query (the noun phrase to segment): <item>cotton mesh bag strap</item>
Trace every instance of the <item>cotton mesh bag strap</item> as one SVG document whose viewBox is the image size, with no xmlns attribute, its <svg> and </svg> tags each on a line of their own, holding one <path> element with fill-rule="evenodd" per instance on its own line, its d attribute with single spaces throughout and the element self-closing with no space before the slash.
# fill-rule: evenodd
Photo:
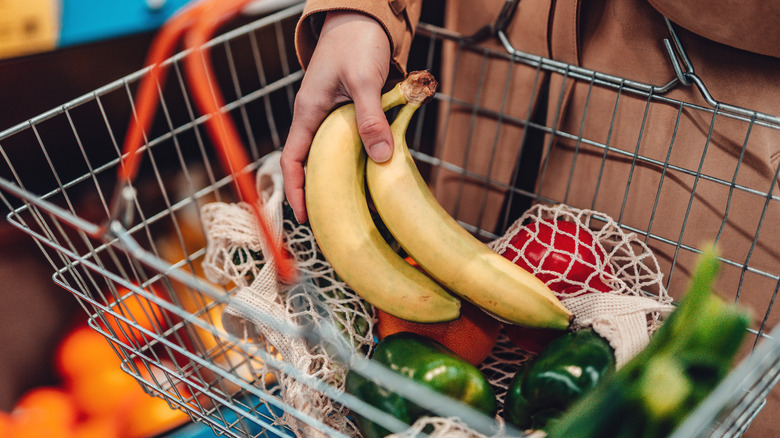
<svg viewBox="0 0 780 438">
<path fill-rule="evenodd" d="M 201 211 L 202 221 L 206 232 L 207 242 L 206 254 L 202 263 L 204 273 L 209 280 L 221 284 L 233 283 L 239 286 L 248 286 L 251 281 L 260 274 L 260 270 L 267 267 L 264 279 L 273 266 L 272 260 L 266 260 L 262 268 L 258 268 L 258 263 L 264 260 L 253 260 L 252 253 L 259 255 L 270 254 L 270 251 L 264 251 L 265 241 L 259 232 L 251 207 L 243 202 L 235 203 L 213 202 L 202 206 Z M 283 232 L 282 202 L 284 198 L 280 163 L 280 152 L 272 152 L 266 156 L 257 173 L 257 187 L 263 203 L 262 212 L 273 234 L 273 238 L 282 240 Z M 270 286 L 271 280 L 267 278 L 264 282 Z"/>
<path fill-rule="evenodd" d="M 336 361 L 319 345 L 309 345 L 301 337 L 293 336 L 271 323 L 271 319 L 297 327 L 303 324 L 318 326 L 329 317 L 358 351 L 368 354 L 373 344 L 372 333 L 373 311 L 341 281 L 319 251 L 310 228 L 286 218 L 279 152 L 267 155 L 257 174 L 258 191 L 263 194 L 263 212 L 265 221 L 271 225 L 275 238 L 284 242 L 286 248 L 294 257 L 302 285 L 279 284 L 274 259 L 265 257 L 267 244 L 259 231 L 251 209 L 243 203 L 212 203 L 201 208 L 208 244 L 203 266 L 209 280 L 223 284 L 232 283 L 236 285 L 235 292 L 222 314 L 222 322 L 226 331 L 242 339 L 261 341 L 288 364 L 312 378 L 337 388 L 342 387 L 346 373 L 345 365 Z M 277 373 L 281 396 L 287 405 L 345 434 L 354 435 L 357 431 L 345 408 L 286 373 Z M 275 419 L 277 424 L 286 425 L 302 436 L 322 436 L 322 432 L 304 423 L 286 411 Z"/>
</svg>

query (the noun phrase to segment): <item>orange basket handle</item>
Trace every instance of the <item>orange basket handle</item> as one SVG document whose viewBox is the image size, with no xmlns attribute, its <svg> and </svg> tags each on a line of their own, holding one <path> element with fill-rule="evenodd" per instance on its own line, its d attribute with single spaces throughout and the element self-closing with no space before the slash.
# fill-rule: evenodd
<svg viewBox="0 0 780 438">
<path fill-rule="evenodd" d="M 277 274 L 282 281 L 292 284 L 296 279 L 296 270 L 292 258 L 284 249 L 282 243 L 276 240 L 262 212 L 260 196 L 250 174 L 241 171 L 251 164 L 243 143 L 231 118 L 226 116 L 221 110 L 225 105 L 223 97 L 213 79 L 213 68 L 204 45 L 223 24 L 237 15 L 251 0 L 201 0 L 171 17 L 162 27 L 156 36 L 147 55 L 145 64 L 151 66 L 149 73 L 141 80 L 135 102 L 135 117 L 131 118 L 129 128 L 124 141 L 123 150 L 124 159 L 118 169 L 119 187 L 128 187 L 138 174 L 141 156 L 140 150 L 145 140 L 145 135 L 154 119 L 159 101 L 158 84 L 161 88 L 169 66 L 163 62 L 170 57 L 182 39 L 192 52 L 185 59 L 185 75 L 191 87 L 195 104 L 201 113 L 210 115 L 205 124 L 208 135 L 216 146 L 221 167 L 233 176 L 240 199 L 251 206 L 262 234 L 271 249 L 270 258 L 276 262 Z"/>
</svg>

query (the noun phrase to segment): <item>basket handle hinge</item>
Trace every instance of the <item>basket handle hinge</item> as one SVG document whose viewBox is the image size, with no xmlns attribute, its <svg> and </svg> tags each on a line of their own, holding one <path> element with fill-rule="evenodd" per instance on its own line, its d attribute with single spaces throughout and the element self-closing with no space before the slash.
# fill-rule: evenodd
<svg viewBox="0 0 780 438">
<path fill-rule="evenodd" d="M 137 192 L 130 182 L 125 181 L 118 184 L 112 197 L 112 201 L 109 207 L 109 215 L 106 221 L 100 228 L 99 235 L 93 237 L 110 239 L 117 236 L 112 228 L 112 224 L 117 223 L 126 229 L 132 223 L 134 216 L 133 204 L 137 196 Z"/>
<path fill-rule="evenodd" d="M 695 76 L 694 69 L 687 54 L 684 49 L 671 21 L 664 16 L 664 19 L 670 34 L 670 38 L 664 38 L 663 43 L 666 49 L 672 64 L 675 74 L 682 85 L 690 86 L 691 82 L 690 78 Z"/>
<path fill-rule="evenodd" d="M 663 17 L 671 38 L 664 38 L 663 43 L 669 56 L 674 71 L 679 83 L 685 86 L 695 85 L 703 98 L 713 108 L 722 108 L 726 106 L 731 110 L 737 109 L 737 113 L 753 113 L 749 111 L 729 105 L 725 105 L 714 98 L 709 91 L 700 77 L 696 74 L 693 66 L 679 38 L 671 21 L 667 17 Z"/>
</svg>

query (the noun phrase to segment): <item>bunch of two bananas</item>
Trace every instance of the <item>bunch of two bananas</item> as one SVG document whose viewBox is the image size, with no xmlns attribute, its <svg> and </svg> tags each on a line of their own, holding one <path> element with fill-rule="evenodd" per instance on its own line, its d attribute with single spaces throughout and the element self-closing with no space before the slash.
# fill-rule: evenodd
<svg viewBox="0 0 780 438">
<path fill-rule="evenodd" d="M 543 282 L 493 251 L 457 223 L 436 200 L 420 174 L 407 147 L 405 135 L 413 113 L 435 93 L 436 82 L 429 72 L 414 72 L 381 97 L 384 111 L 403 104 L 391 127 L 394 138 L 394 151 L 391 159 L 383 163 L 368 160 L 358 133 L 354 104 L 348 104 L 335 109 L 323 122 L 314 137 L 307 161 L 305 192 L 309 221 L 320 250 L 341 278 L 359 295 L 369 303 L 390 314 L 409 321 L 431 323 L 455 320 L 460 316 L 460 301 L 453 293 L 471 302 L 502 321 L 532 327 L 566 329 L 573 317 Z M 369 210 L 365 190 L 366 184 L 377 211 L 393 237 L 430 277 L 424 274 L 408 263 L 388 245 L 376 227 Z"/>
</svg>

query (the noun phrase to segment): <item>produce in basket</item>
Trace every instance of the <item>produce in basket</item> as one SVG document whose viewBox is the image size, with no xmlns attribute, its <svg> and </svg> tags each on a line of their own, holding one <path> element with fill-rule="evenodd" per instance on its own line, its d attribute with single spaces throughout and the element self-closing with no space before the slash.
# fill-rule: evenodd
<svg viewBox="0 0 780 438">
<path fill-rule="evenodd" d="M 388 336 L 378 343 L 374 352 L 373 359 L 394 371 L 466 404 L 490 416 L 495 415 L 497 408 L 496 397 L 490 384 L 477 368 L 467 362 L 439 343 L 427 337 L 408 332 L 402 332 Z M 426 414 L 425 410 L 393 392 L 366 378 L 354 371 L 349 371 L 346 380 L 346 391 L 409 424 Z M 391 433 L 378 425 L 358 415 L 357 420 L 361 432 L 364 438 L 383 437 Z"/>
<path fill-rule="evenodd" d="M 146 345 L 152 337 L 143 331 L 144 330 L 154 333 L 160 333 L 168 329 L 168 321 L 173 317 L 157 304 L 141 295 L 131 291 L 128 287 L 119 286 L 113 295 L 109 290 L 104 291 L 102 295 L 107 296 L 107 305 L 111 312 L 104 312 L 105 325 L 102 318 L 97 320 L 98 325 L 112 336 L 129 345 Z M 162 299 L 163 295 L 153 285 L 146 287 L 147 292 Z"/>
<path fill-rule="evenodd" d="M 411 118 L 423 102 L 413 101 L 403 106 L 391 126 L 394 138 L 394 153 L 388 161 L 379 164 L 370 159 L 366 164 L 366 181 L 374 204 L 383 222 L 400 245 L 427 273 L 448 290 L 459 295 L 500 319 L 516 324 L 564 330 L 569 327 L 572 316 L 543 282 L 496 253 L 461 226 L 438 202 L 421 176 L 407 147 L 405 136 Z"/>
<path fill-rule="evenodd" d="M 564 295 L 575 294 L 584 290 L 591 290 L 609 292 L 613 289 L 607 280 L 603 278 L 602 271 L 612 275 L 612 269 L 606 261 L 607 256 L 603 248 L 597 245 L 591 232 L 572 221 L 549 219 L 540 219 L 527 224 L 510 240 L 509 246 L 502 255 L 533 274 L 548 285 L 554 291 Z"/>
<path fill-rule="evenodd" d="M 381 340 L 393 334 L 406 331 L 416 333 L 436 340 L 462 358 L 473 365 L 479 365 L 485 360 L 492 350 L 500 333 L 501 323 L 475 306 L 467 302 L 463 302 L 461 316 L 456 320 L 449 322 L 425 324 L 406 321 L 383 312 L 377 310 L 377 322 L 375 326 L 377 337 Z"/>
<path fill-rule="evenodd" d="M 548 424 L 546 431 L 550 437 L 663 437 L 672 432 L 685 418 L 715 387 L 727 374 L 746 334 L 750 316 L 740 308 L 725 302 L 712 291 L 713 282 L 718 270 L 718 262 L 714 249 L 708 249 L 701 257 L 688 291 L 677 308 L 655 334 L 646 348 L 616 372 L 602 381 L 597 387 L 582 398 L 561 418 Z"/>
<path fill-rule="evenodd" d="M 597 245 L 592 233 L 573 221 L 552 219 L 538 219 L 526 224 L 511 238 L 507 247 L 502 255 L 540 279 L 561 297 L 575 294 L 612 291 L 612 287 L 601 272 L 612 274 L 612 269 L 606 261 L 607 256 L 603 248 Z M 538 353 L 553 340 L 562 335 L 561 331 L 534 328 L 508 324 L 504 327 L 510 340 L 517 346 L 530 353 Z"/>
<path fill-rule="evenodd" d="M 544 427 L 550 419 L 558 417 L 578 399 L 593 388 L 606 376 L 615 371 L 615 358 L 609 343 L 591 329 L 585 329 L 568 333 L 558 338 L 541 351 L 537 356 L 525 363 L 515 375 L 508 387 L 504 405 L 504 416 L 508 422 L 522 429 L 539 429 Z"/>
<path fill-rule="evenodd" d="M 324 269 L 320 276 L 307 275 L 307 279 L 319 292 L 321 301 L 340 304 L 332 309 L 333 322 L 338 330 L 343 333 L 356 333 L 359 339 L 369 336 L 370 324 L 361 312 L 363 305 L 350 300 L 343 289 L 333 285 L 342 281 L 335 272 Z M 300 238 L 301 234 L 307 236 L 311 234 L 311 228 L 307 223 L 299 224 L 295 218 L 293 211 L 286 199 L 282 204 L 282 215 L 285 238 L 286 249 L 294 254 L 293 258 L 312 257 L 306 261 L 307 265 L 324 267 L 327 263 L 322 254 L 317 249 L 313 239 Z M 245 243 L 232 242 L 226 249 L 231 262 L 235 267 L 235 273 L 243 277 L 247 284 L 251 284 L 266 264 L 266 258 L 261 250 L 253 250 Z M 366 345 L 358 339 L 352 339 L 354 346 L 361 350 L 367 350 Z"/>
<path fill-rule="evenodd" d="M 377 321 L 375 328 L 377 337 L 381 339 L 398 332 L 413 332 L 430 338 L 440 343 L 473 365 L 478 365 L 484 361 L 492 350 L 499 336 L 502 324 L 497 320 L 469 302 L 463 301 L 461 305 L 461 314 L 459 318 L 453 321 L 438 323 L 419 323 L 408 321 L 395 317 L 380 310 L 376 311 Z M 419 269 L 419 265 L 407 256 L 406 261 Z"/>
<path fill-rule="evenodd" d="M 354 104 L 348 104 L 335 110 L 323 121 L 314 137 L 307 161 L 305 193 L 309 221 L 320 249 L 340 277 L 359 295 L 374 306 L 400 318 L 420 322 L 438 322 L 455 320 L 460 314 L 460 302 L 435 282 L 411 266 L 387 244 L 375 225 L 368 208 L 364 184 L 366 155 L 358 132 Z M 410 99 L 425 99 L 434 93 L 430 86 L 431 74 L 411 73 L 404 81 L 382 96 L 382 106 L 386 110 L 405 103 Z"/>
</svg>

